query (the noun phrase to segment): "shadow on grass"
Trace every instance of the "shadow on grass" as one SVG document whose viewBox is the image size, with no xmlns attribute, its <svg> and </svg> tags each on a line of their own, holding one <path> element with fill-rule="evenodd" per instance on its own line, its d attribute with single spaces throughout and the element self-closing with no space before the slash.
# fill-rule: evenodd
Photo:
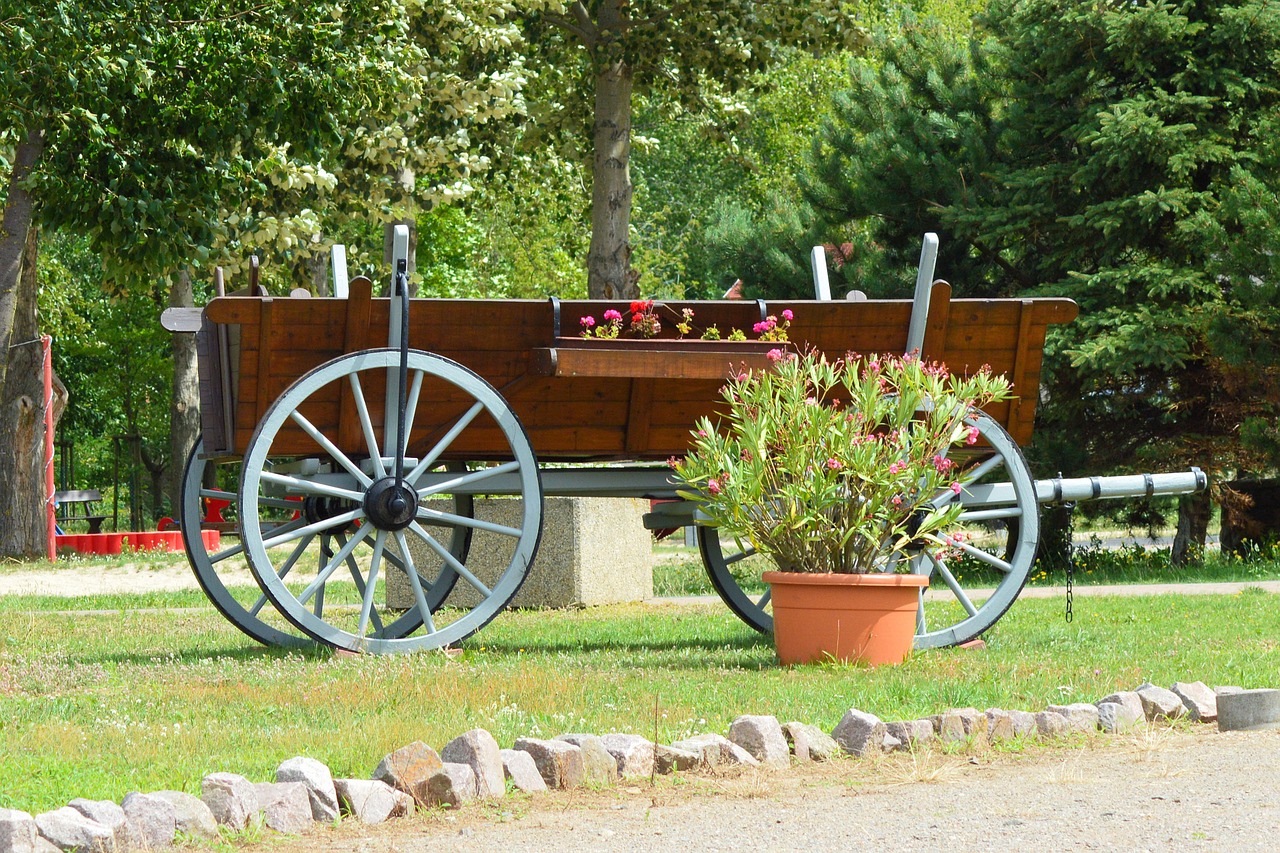
<svg viewBox="0 0 1280 853">
<path fill-rule="evenodd" d="M 334 657 L 334 649 L 317 644 L 288 649 L 261 645 L 246 638 L 244 646 L 232 644 L 194 648 L 189 645 L 183 648 L 153 649 L 130 652 L 118 651 L 87 651 L 82 654 L 68 655 L 66 660 L 80 664 L 150 666 L 160 665 L 171 662 L 175 664 L 191 664 L 230 661 L 247 663 L 268 660 L 306 660 L 326 662 Z"/>
</svg>

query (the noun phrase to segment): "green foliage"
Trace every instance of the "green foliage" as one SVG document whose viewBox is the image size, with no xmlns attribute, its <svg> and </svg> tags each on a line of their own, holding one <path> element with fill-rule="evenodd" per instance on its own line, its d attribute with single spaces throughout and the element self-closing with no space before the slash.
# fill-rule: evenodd
<svg viewBox="0 0 1280 853">
<path fill-rule="evenodd" d="M 834 292 L 858 289 L 873 295 L 902 295 L 913 279 L 921 231 L 910 233 L 905 241 L 875 243 L 867 223 L 826 223 L 803 198 L 800 170 L 831 108 L 832 95 L 847 85 L 849 63 L 874 68 L 883 39 L 877 38 L 853 51 L 826 49 L 817 52 L 787 51 L 778 65 L 759 75 L 751 90 L 739 94 L 744 107 L 735 123 L 688 131 L 701 126 L 680 116 L 646 127 L 645 133 L 660 140 L 657 155 L 645 149 L 637 153 L 637 256 L 644 255 L 651 194 L 665 182 L 675 190 L 662 196 L 662 210 L 679 230 L 684 276 L 695 283 L 693 291 L 716 297 L 740 277 L 751 296 L 808 298 L 814 293 L 808 255 L 813 244 L 827 244 L 829 273 Z M 932 20 L 928 35 L 941 45 L 962 42 L 970 29 L 970 18 L 983 3 L 968 2 L 925 2 L 910 4 Z M 860 23 L 878 30 L 902 27 L 902 4 L 863 4 Z M 902 255 L 895 266 L 882 263 L 881 250 L 886 246 Z M 699 174 L 697 187 L 688 186 L 687 175 Z M 682 151 L 671 156 L 672 146 Z"/>
<path fill-rule="evenodd" d="M 53 337 L 53 369 L 68 390 L 68 403 L 58 426 L 58 440 L 73 445 L 76 464 L 73 482 L 60 483 L 60 488 L 99 487 L 110 502 L 116 462 L 113 436 L 138 435 L 142 455 L 156 461 L 168 455 L 168 409 L 173 369 L 169 335 L 158 324 L 163 305 L 151 294 L 142 291 L 112 296 L 101 288 L 101 272 L 85 240 L 54 232 L 45 239 L 39 261 L 43 329 Z M 132 463 L 126 443 L 122 486 L 128 488 Z M 125 490 L 121 495 L 127 506 L 131 495 Z"/>
<path fill-rule="evenodd" d="M 940 22 L 906 16 L 895 27 L 878 30 L 871 55 L 851 63 L 849 87 L 834 94 L 828 114 L 815 141 L 810 169 L 801 176 L 804 197 L 818 224 L 815 232 L 833 231 L 849 223 L 860 223 L 866 234 L 854 251 L 866 258 L 860 288 L 881 296 L 878 280 L 912 281 L 922 233 L 940 233 L 939 273 L 955 284 L 959 296 L 1000 295 L 1000 288 L 979 273 L 988 250 L 983 242 L 955 228 L 946 215 L 951 209 L 980 203 L 984 176 L 990 169 L 997 131 L 993 116 L 997 83 L 980 54 L 948 36 Z"/>
<path fill-rule="evenodd" d="M 703 417 L 686 457 L 675 464 L 677 475 L 690 489 L 681 496 L 697 502 L 712 524 L 769 555 L 783 571 L 864 573 L 890 562 L 914 542 L 927 540 L 946 548 L 940 532 L 957 519 L 963 505 L 937 497 L 959 492 L 962 467 L 951 458 L 954 446 L 977 441 L 977 428 L 965 425 L 971 410 L 1008 397 L 1008 381 L 981 371 L 963 379 L 915 358 L 848 357 L 832 361 L 814 353 L 788 357 L 777 350 L 772 370 L 747 372 L 730 381 L 723 392 L 728 407 L 720 430 Z"/>
<path fill-rule="evenodd" d="M 877 34 L 874 61 L 856 63 L 849 90 L 837 96 L 805 181 L 806 198 L 829 228 L 860 226 L 871 240 L 856 245 L 876 256 L 866 264 L 876 276 L 911 264 L 921 231 L 937 230 L 943 237 L 939 271 L 963 295 L 1067 295 L 1082 305 L 1080 320 L 1051 334 L 1043 370 L 1050 393 L 1042 414 L 1059 471 L 1140 463 L 1141 450 L 1159 456 L 1162 465 L 1190 463 L 1213 469 L 1257 462 L 1266 442 L 1241 447 L 1238 427 L 1250 418 L 1272 425 L 1280 404 L 1270 330 L 1275 328 L 1276 176 L 1275 111 L 1280 104 L 1280 10 L 1262 1 L 1082 4 L 1059 0 L 995 0 L 966 45 L 947 39 L 938 25 L 905 17 L 901 26 Z"/>
<path fill-rule="evenodd" d="M 585 262 L 589 237 L 588 197 L 578 165 L 552 157 L 541 158 L 519 155 L 505 160 L 502 178 L 480 187 L 464 206 L 474 226 L 483 232 L 479 255 L 475 260 L 480 275 L 502 283 L 510 295 L 518 297 L 559 296 L 565 298 L 583 298 L 586 294 Z"/>
<path fill-rule="evenodd" d="M 0 60 L 0 134 L 10 137 L 32 128 L 46 131 L 46 153 L 35 182 L 46 223 L 70 225 L 87 235 L 109 266 L 117 289 L 131 285 L 118 275 L 158 276 L 183 266 L 219 263 L 234 269 L 251 250 L 299 260 L 329 247 L 333 231 L 352 219 L 382 223 L 467 195 L 474 175 L 486 172 L 504 121 L 522 110 L 525 75 L 512 3 L 457 0 L 429 5 L 410 0 L 344 3 L 268 1 L 247 10 L 230 9 L 223 0 L 136 3 L 123 6 L 55 0 L 36 9 L 25 4 L 2 20 L 7 40 L 21 47 Z"/>
</svg>

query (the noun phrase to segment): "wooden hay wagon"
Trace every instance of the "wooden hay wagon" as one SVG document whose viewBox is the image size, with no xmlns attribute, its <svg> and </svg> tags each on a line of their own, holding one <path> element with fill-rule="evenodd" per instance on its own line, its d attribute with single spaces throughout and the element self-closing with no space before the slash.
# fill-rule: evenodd
<svg viewBox="0 0 1280 853">
<path fill-rule="evenodd" d="M 586 340 L 579 335 L 579 318 L 627 306 L 593 301 L 412 299 L 403 294 L 403 274 L 397 274 L 392 298 L 374 298 L 370 281 L 356 278 L 341 298 L 276 298 L 260 295 L 219 296 L 197 318 L 166 317 L 169 328 L 198 329 L 203 438 L 186 465 L 181 523 L 194 571 L 211 599 L 240 629 L 261 642 L 287 645 L 315 641 L 354 651 L 381 653 L 446 647 L 469 636 L 498 614 L 520 588 L 538 551 L 544 496 L 619 496 L 664 500 L 645 521 L 653 529 L 692 524 L 693 506 L 679 499 L 666 459 L 684 454 L 692 424 L 719 407 L 721 383 L 731 370 L 768 365 L 762 342 L 676 340 L 672 322 L 654 339 Z M 913 352 L 962 372 L 984 365 L 1009 376 L 1016 398 L 974 415 L 984 453 L 958 500 L 966 505 L 959 524 L 988 526 L 990 535 L 964 547 L 995 573 L 994 588 L 970 595 L 938 554 L 920 553 L 915 571 L 931 573 L 945 595 L 921 599 L 916 647 L 943 646 L 967 641 L 989 628 L 1013 602 L 1029 574 L 1038 536 L 1038 502 L 1102 495 L 1080 481 L 1034 481 L 1018 447 L 1031 437 L 1046 329 L 1076 316 L 1076 305 L 1065 299 L 951 300 L 947 284 L 931 282 L 931 262 L 913 300 L 676 301 L 663 306 L 671 317 L 690 307 L 699 326 L 748 330 L 767 316 L 792 311 L 790 342 L 832 353 Z M 773 626 L 767 594 L 752 593 L 742 570 L 752 552 L 707 526 L 697 527 L 700 553 L 714 587 L 737 614 L 760 631 Z M 199 534 L 209 499 L 227 506 L 223 529 L 236 529 L 239 544 L 210 553 Z M 1183 473 L 1106 486 L 1117 494 L 1188 491 L 1200 480 Z M 242 553 L 263 591 L 255 602 L 234 595 L 218 574 Z M 380 590 L 394 573 L 410 587 L 412 607 L 387 611 Z M 477 534 L 499 549 L 499 559 L 482 572 L 467 560 Z M 476 511 L 478 496 L 491 496 L 488 515 Z M 397 248 L 401 270 L 408 243 L 402 237 Z"/>
</svg>

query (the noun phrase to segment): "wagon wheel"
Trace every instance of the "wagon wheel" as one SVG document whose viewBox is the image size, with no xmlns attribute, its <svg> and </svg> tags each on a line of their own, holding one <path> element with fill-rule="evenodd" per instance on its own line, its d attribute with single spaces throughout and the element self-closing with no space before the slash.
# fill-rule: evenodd
<svg viewBox="0 0 1280 853">
<path fill-rule="evenodd" d="M 277 612 L 257 586 L 228 587 L 219 573 L 243 564 L 243 548 L 239 543 L 221 546 L 215 551 L 207 547 L 201 534 L 205 501 L 222 501 L 221 514 L 228 525 L 235 523 L 239 516 L 235 484 L 239 481 L 240 459 L 210 460 L 202 459 L 203 441 L 198 441 L 187 459 L 182 484 L 180 529 L 190 565 L 200 586 L 216 609 L 246 635 L 263 644 L 291 648 L 313 645 L 310 638 L 295 631 L 292 625 L 276 616 Z M 432 566 L 418 566 L 419 574 L 430 583 L 429 605 L 438 606 L 451 589 L 458 575 L 441 559 Z M 470 543 L 470 528 L 458 527 L 452 531 L 448 544 L 449 553 L 464 563 Z M 275 499 L 275 529 L 284 532 L 299 508 L 296 500 L 284 505 Z M 454 513 L 473 516 L 473 501 L 469 494 L 454 497 Z M 222 538 L 223 543 L 232 531 L 224 527 Z"/>
<path fill-rule="evenodd" d="M 956 560 L 943 553 L 948 550 L 932 546 L 901 558 L 911 559 L 913 572 L 931 575 L 931 585 L 943 594 L 923 598 L 917 616 L 916 648 L 944 647 L 965 642 L 982 634 L 1008 610 L 1024 585 L 1033 561 L 1040 529 L 1034 482 L 1020 449 L 1001 425 L 982 412 L 969 419 L 991 450 L 962 482 L 964 489 L 958 497 L 948 492 L 935 501 L 942 506 L 958 500 L 965 508 L 956 523 L 957 530 L 939 532 L 951 536 L 960 531 L 973 538 L 957 547 L 967 561 L 988 569 L 986 578 L 970 583 L 951 571 Z M 699 527 L 698 535 L 701 554 L 713 586 L 732 610 L 750 626 L 764 633 L 773 629 L 768 593 L 752 595 L 743 590 L 734 568 L 753 552 L 731 540 L 728 546 L 714 527 Z M 995 587 L 981 599 L 965 591 L 966 584 L 971 590 Z M 986 536 L 974 537 L 975 531 L 985 532 Z"/>
<path fill-rule="evenodd" d="M 732 537 L 722 537 L 716 527 L 700 525 L 695 529 L 699 550 L 711 584 L 721 598 L 737 616 L 757 631 L 770 634 L 773 629 L 773 617 L 769 608 L 770 590 L 766 585 L 762 592 L 752 593 L 743 588 L 744 570 L 750 571 L 744 561 L 756 554 L 755 548 Z"/>
<path fill-rule="evenodd" d="M 236 494 L 223 482 L 234 476 L 238 480 L 239 460 L 212 461 L 202 458 L 203 442 L 199 440 L 189 455 L 184 469 L 180 507 L 181 534 L 191 567 L 200 586 L 216 609 L 243 633 L 260 643 L 289 648 L 313 645 L 311 640 L 293 630 L 292 626 L 280 619 L 270 622 L 265 620 L 278 614 L 256 587 L 229 588 L 219 573 L 241 563 L 242 547 L 238 544 L 220 547 L 217 551 L 208 548 L 202 536 L 203 500 L 225 501 L 228 510 L 236 504 Z M 234 518 L 235 512 L 229 510 L 228 515 Z M 212 484 L 205 486 L 207 476 Z M 288 523 L 282 518 L 275 523 Z"/>
<path fill-rule="evenodd" d="M 541 528 L 542 494 L 536 460 L 524 430 L 499 393 L 481 377 L 450 359 L 418 351 L 408 351 L 404 435 L 422 434 L 445 419 L 441 431 L 429 434 L 422 458 L 405 458 L 401 481 L 394 470 L 398 447 L 377 435 L 373 414 L 383 409 L 384 387 L 401 367 L 401 352 L 384 348 L 345 355 L 317 367 L 294 382 L 271 406 L 249 442 L 242 467 L 239 494 L 241 535 L 250 566 L 265 594 L 291 623 L 321 642 L 352 651 L 381 653 L 440 648 L 463 640 L 493 618 L 519 590 L 537 549 Z M 515 485 L 502 490 L 519 498 L 519 527 L 483 521 L 439 506 L 436 501 L 458 499 L 483 490 L 485 483 L 501 476 Z M 485 531 L 501 544 L 496 577 L 481 580 L 445 544 L 473 530 Z M 440 478 L 441 459 L 464 433 L 496 445 L 492 454 L 511 461 Z M 384 563 L 402 560 L 414 603 L 404 613 L 380 613 L 375 606 L 380 585 L 385 588 Z M 280 533 L 262 521 L 262 512 L 280 495 L 303 498 L 302 525 Z M 345 405 L 356 419 L 363 444 L 359 455 L 338 447 L 337 415 L 320 425 L 322 413 Z M 456 572 L 479 602 L 456 610 L 442 607 Z M 321 548 L 314 577 L 294 570 L 310 539 L 328 539 L 330 548 Z M 440 574 L 445 583 L 424 579 L 416 568 L 423 554 L 442 561 L 452 572 Z M 300 439 L 315 449 L 302 458 L 296 453 Z M 419 418 L 419 399 L 433 412 L 431 418 Z"/>
<path fill-rule="evenodd" d="M 1021 450 L 1001 425 L 982 412 L 968 421 L 977 427 L 983 443 L 991 449 L 961 480 L 962 492 L 955 496 L 948 491 L 934 501 L 939 507 L 958 502 L 964 507 L 952 530 L 939 532 L 957 543 L 949 548 L 930 545 L 911 557 L 913 573 L 931 575 L 930 587 L 938 594 L 927 596 L 922 592 L 914 647 L 935 648 L 960 644 L 978 637 L 1002 617 L 1020 594 L 1032 567 L 1039 536 L 1039 513 L 1035 484 Z M 958 570 L 962 565 L 971 569 L 963 575 Z"/>
</svg>

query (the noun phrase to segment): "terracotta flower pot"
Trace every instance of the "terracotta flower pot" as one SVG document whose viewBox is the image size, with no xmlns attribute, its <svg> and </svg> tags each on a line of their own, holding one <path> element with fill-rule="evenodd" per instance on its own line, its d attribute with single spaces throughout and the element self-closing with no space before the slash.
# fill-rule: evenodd
<svg viewBox="0 0 1280 853">
<path fill-rule="evenodd" d="M 762 579 L 771 586 L 775 640 L 779 661 L 784 664 L 856 660 L 872 665 L 902 663 L 913 647 L 919 591 L 928 585 L 928 576 L 905 574 L 820 574 L 765 572 Z"/>
</svg>

